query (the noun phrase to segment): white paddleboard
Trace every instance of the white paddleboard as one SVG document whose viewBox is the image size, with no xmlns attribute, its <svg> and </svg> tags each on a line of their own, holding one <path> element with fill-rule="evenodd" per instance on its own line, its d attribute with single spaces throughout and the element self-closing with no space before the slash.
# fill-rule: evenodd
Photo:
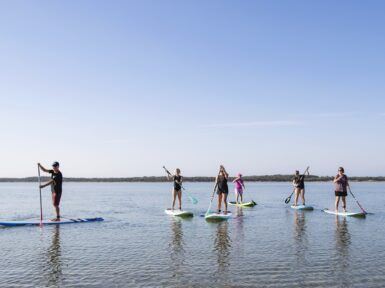
<svg viewBox="0 0 385 288">
<path fill-rule="evenodd" d="M 43 220 L 42 223 L 44 225 L 54 225 L 69 224 L 78 223 L 95 222 L 104 221 L 104 219 L 99 217 L 100 218 L 77 218 L 71 219 L 63 218 L 59 221 Z M 23 221 L 0 221 L 0 226 L 12 227 L 19 226 L 37 226 L 41 224 L 40 220 L 27 220 Z"/>
<path fill-rule="evenodd" d="M 215 213 L 210 213 L 206 215 L 205 214 L 205 219 L 211 221 L 218 221 L 229 220 L 227 219 L 231 218 L 232 214 L 231 212 L 226 213 L 228 214 L 219 213 L 221 214 Z"/>
<path fill-rule="evenodd" d="M 178 210 L 173 210 L 169 208 L 165 210 L 165 213 L 172 216 L 183 217 L 193 217 L 193 213 L 188 211 Z"/>
<path fill-rule="evenodd" d="M 314 209 L 313 206 L 305 205 L 298 205 L 296 206 L 292 205 L 291 207 L 292 209 L 301 210 L 312 210 Z"/>
<path fill-rule="evenodd" d="M 324 209 L 323 211 L 326 213 L 340 216 L 347 217 L 366 217 L 366 214 L 362 212 L 336 212 L 333 210 Z"/>
</svg>

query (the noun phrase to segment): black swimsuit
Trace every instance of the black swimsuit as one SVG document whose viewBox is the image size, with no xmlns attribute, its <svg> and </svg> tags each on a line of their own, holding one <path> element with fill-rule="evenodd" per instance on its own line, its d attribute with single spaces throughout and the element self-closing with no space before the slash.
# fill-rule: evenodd
<svg viewBox="0 0 385 288">
<path fill-rule="evenodd" d="M 304 189 L 305 187 L 304 181 L 305 177 L 305 175 L 300 175 L 302 176 L 295 176 L 293 180 L 294 180 L 295 186 L 296 188 L 300 189 Z"/>
<path fill-rule="evenodd" d="M 223 176 L 219 176 L 218 178 L 217 185 L 217 193 L 218 195 L 223 193 L 224 194 L 228 194 L 228 189 L 227 178 Z"/>
<path fill-rule="evenodd" d="M 179 191 L 182 189 L 181 184 L 179 184 L 181 182 L 182 176 L 179 175 L 179 176 L 174 175 L 173 177 L 174 185 L 174 190 Z M 178 181 L 179 183 L 177 183 Z"/>
</svg>

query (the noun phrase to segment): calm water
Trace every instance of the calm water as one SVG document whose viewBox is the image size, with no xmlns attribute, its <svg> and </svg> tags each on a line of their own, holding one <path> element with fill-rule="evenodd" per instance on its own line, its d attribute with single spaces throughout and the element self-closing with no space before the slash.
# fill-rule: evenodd
<svg viewBox="0 0 385 288">
<path fill-rule="evenodd" d="M 208 183 L 186 183 L 186 187 L 200 200 L 198 205 L 192 205 L 185 197 L 184 207 L 195 212 L 193 220 L 178 220 L 164 214 L 164 208 L 170 206 L 170 184 L 129 183 L 66 183 L 62 204 L 64 217 L 87 217 L 100 216 L 105 218 L 106 222 L 41 228 L 34 227 L 0 228 L 0 287 L 301 287 L 385 287 L 385 183 L 352 183 L 355 193 L 366 209 L 374 214 L 365 219 L 339 218 L 324 213 L 319 210 L 333 205 L 332 184 L 316 183 L 307 185 L 307 204 L 314 204 L 316 210 L 312 212 L 297 212 L 287 207 L 283 201 L 290 193 L 290 183 L 266 183 L 248 184 L 246 198 L 255 200 L 259 205 L 251 209 L 232 209 L 236 217 L 225 223 L 207 223 L 199 215 L 207 209 L 209 196 L 212 185 Z M 30 183 L 1 183 L 0 188 L 0 220 L 39 218 L 38 193 L 35 185 Z M 44 208 L 46 217 L 53 217 L 48 190 L 44 190 Z M 348 210 L 359 210 L 349 196 Z"/>
</svg>

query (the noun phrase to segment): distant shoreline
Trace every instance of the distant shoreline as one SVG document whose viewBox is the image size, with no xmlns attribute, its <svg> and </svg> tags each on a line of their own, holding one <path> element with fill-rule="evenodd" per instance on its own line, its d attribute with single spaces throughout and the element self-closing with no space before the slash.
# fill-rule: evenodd
<svg viewBox="0 0 385 288">
<path fill-rule="evenodd" d="M 111 178 L 83 178 L 65 177 L 65 182 L 104 182 L 108 183 L 131 182 L 157 183 L 164 182 L 169 182 L 166 177 L 162 176 L 146 176 L 142 177 L 133 177 Z M 288 182 L 292 181 L 293 175 L 262 175 L 260 176 L 244 176 L 243 179 L 248 182 Z M 365 177 L 349 177 L 349 181 L 362 182 L 385 182 L 385 176 L 374 177 L 364 176 Z M 11 182 L 36 182 L 38 181 L 37 177 L 26 177 L 24 178 L 0 178 L 0 183 Z M 214 177 L 196 176 L 198 177 L 184 177 L 184 182 L 214 182 Z M 311 175 L 306 178 L 306 182 L 328 182 L 333 180 L 333 177 L 329 176 L 319 176 Z M 41 180 L 45 181 L 49 178 L 43 176 Z M 233 178 L 230 178 L 229 181 L 233 180 Z"/>
</svg>

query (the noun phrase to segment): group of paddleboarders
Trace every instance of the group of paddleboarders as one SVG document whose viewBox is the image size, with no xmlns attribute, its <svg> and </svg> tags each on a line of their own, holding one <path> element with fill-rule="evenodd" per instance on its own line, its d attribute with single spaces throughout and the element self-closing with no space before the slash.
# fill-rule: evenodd
<svg viewBox="0 0 385 288">
<path fill-rule="evenodd" d="M 346 201 L 347 193 L 349 186 L 348 178 L 345 174 L 344 168 L 339 166 L 338 173 L 334 178 L 333 182 L 335 185 L 335 212 L 338 212 L 339 204 L 342 201 L 342 206 L 343 212 L 346 212 Z M 297 206 L 300 195 L 302 200 L 302 205 L 305 206 L 305 179 L 306 175 L 310 175 L 308 167 L 304 174 L 300 175 L 299 170 L 295 171 L 295 175 L 292 182 L 294 187 L 295 196 L 294 205 L 292 206 Z"/>
<path fill-rule="evenodd" d="M 224 206 L 223 214 L 227 214 L 228 210 L 228 201 L 227 201 L 229 190 L 228 183 L 229 175 L 223 165 L 220 165 L 219 173 L 215 179 L 215 183 L 214 192 L 211 197 L 211 201 L 213 201 L 214 195 L 216 193 L 218 197 L 217 209 L 219 215 L 222 211 L 222 201 Z M 175 209 L 175 203 L 177 198 L 179 205 L 179 210 L 182 210 L 182 187 L 183 177 L 181 174 L 181 170 L 177 167 L 173 176 L 168 170 L 164 168 L 167 173 L 167 179 L 173 181 L 172 197 L 173 198 L 171 211 Z M 235 190 L 236 204 L 243 202 L 243 193 L 245 186 L 241 173 L 238 173 L 236 177 L 233 181 L 235 185 Z"/>
<path fill-rule="evenodd" d="M 215 185 L 214 192 L 211 197 L 212 202 L 216 192 L 218 197 L 217 208 L 217 212 L 219 215 L 222 211 L 222 201 L 224 208 L 223 214 L 228 214 L 228 197 L 229 189 L 228 185 L 229 175 L 224 166 L 220 165 L 219 172 L 215 179 Z M 343 167 L 339 167 L 338 172 L 333 181 L 335 185 L 335 211 L 338 212 L 340 202 L 342 202 L 342 206 L 343 212 L 346 212 L 346 200 L 349 183 Z M 166 169 L 168 180 L 173 180 L 172 200 L 173 198 L 171 211 L 175 209 L 175 203 L 178 198 L 179 210 L 182 210 L 182 189 L 183 177 L 179 168 L 176 168 L 174 176 Z M 305 207 L 305 177 L 310 175 L 309 166 L 303 174 L 296 170 L 292 182 L 294 189 L 295 196 L 294 201 L 294 207 L 298 206 L 298 201 L 301 196 L 302 204 Z M 243 204 L 243 194 L 245 186 L 241 173 L 238 173 L 233 181 L 235 186 L 234 190 L 236 199 L 235 204 Z"/>
<path fill-rule="evenodd" d="M 52 221 L 60 221 L 60 202 L 62 194 L 62 187 L 63 177 L 60 168 L 60 164 L 55 161 L 52 165 L 52 169 L 46 169 L 38 162 L 38 166 L 41 171 L 51 174 L 51 179 L 47 182 L 40 185 L 40 189 L 50 186 L 52 194 L 52 201 L 56 214 L 56 218 L 52 219 Z M 214 191 L 211 197 L 212 202 L 216 192 L 218 197 L 217 210 L 218 215 L 222 212 L 222 203 L 223 201 L 224 209 L 223 214 L 228 214 L 228 197 L 229 189 L 228 185 L 229 175 L 224 166 L 220 165 L 219 173 L 215 179 L 215 186 Z M 342 208 L 345 213 L 346 211 L 346 199 L 349 186 L 348 178 L 345 174 L 344 167 L 339 167 L 338 172 L 333 181 L 335 185 L 335 211 L 338 212 L 340 202 L 342 202 Z M 175 209 L 176 200 L 178 199 L 178 206 L 179 210 L 182 210 L 182 199 L 183 177 L 179 168 L 176 169 L 173 175 L 165 168 L 167 175 L 167 179 L 173 181 L 172 198 L 172 210 Z M 301 197 L 302 205 L 305 205 L 305 177 L 309 175 L 309 167 L 302 176 L 298 170 L 297 170 L 292 181 L 295 195 L 294 206 L 298 205 L 299 196 Z M 241 173 L 238 173 L 233 181 L 235 186 L 234 190 L 236 199 L 235 203 L 243 204 L 243 194 L 245 186 Z"/>
</svg>

